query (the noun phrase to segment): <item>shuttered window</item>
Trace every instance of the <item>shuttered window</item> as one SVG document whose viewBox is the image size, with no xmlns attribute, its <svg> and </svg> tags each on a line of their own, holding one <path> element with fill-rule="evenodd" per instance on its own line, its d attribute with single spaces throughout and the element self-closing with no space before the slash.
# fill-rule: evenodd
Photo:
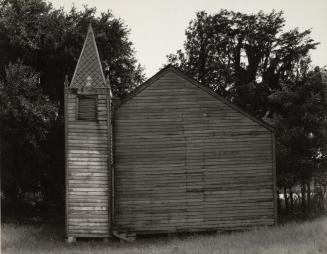
<svg viewBox="0 0 327 254">
<path fill-rule="evenodd" d="M 80 120 L 92 121 L 96 121 L 97 117 L 97 104 L 96 97 L 94 96 L 81 96 L 79 97 L 78 98 L 78 110 L 77 119 Z"/>
</svg>

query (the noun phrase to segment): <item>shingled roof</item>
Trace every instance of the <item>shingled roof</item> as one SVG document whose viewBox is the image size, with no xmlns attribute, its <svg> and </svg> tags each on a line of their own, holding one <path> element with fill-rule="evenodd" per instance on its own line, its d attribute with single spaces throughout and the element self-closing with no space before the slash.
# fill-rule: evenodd
<svg viewBox="0 0 327 254">
<path fill-rule="evenodd" d="M 93 30 L 91 25 L 89 25 L 86 37 L 82 51 L 78 61 L 70 86 L 72 88 L 81 88 L 85 87 L 98 88 L 107 88 L 107 87 L 100 60 L 98 50 L 96 44 L 94 35 Z"/>
</svg>

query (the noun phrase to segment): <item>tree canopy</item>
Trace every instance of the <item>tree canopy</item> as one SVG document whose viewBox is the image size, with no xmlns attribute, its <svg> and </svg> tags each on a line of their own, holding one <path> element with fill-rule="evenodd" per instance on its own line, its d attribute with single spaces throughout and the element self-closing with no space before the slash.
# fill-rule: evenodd
<svg viewBox="0 0 327 254">
<path fill-rule="evenodd" d="M 296 28 L 286 32 L 282 30 L 285 24 L 282 12 L 273 11 L 267 14 L 262 12 L 255 14 L 245 14 L 221 9 L 219 13 L 210 15 L 203 11 L 197 13 L 196 18 L 192 20 L 185 32 L 186 38 L 184 45 L 184 50 L 178 50 L 177 53 L 168 55 L 168 62 L 181 68 L 203 84 L 210 87 L 219 94 L 230 99 L 256 116 L 263 117 L 271 109 L 267 99 L 272 90 L 280 89 L 281 81 L 300 76 L 310 60 L 308 54 L 311 49 L 315 49 L 317 43 L 310 38 L 310 30 L 300 31 Z"/>
<path fill-rule="evenodd" d="M 327 78 L 327 70 L 316 67 L 315 69 L 308 72 L 305 77 L 299 80 L 285 82 L 280 90 L 273 93 L 270 97 L 272 104 L 279 109 L 279 114 L 275 114 L 275 121 L 276 133 L 278 138 L 277 149 L 277 160 L 278 180 L 279 186 L 291 187 L 302 182 L 308 183 L 312 178 L 314 173 L 327 172 L 327 168 L 320 167 L 320 163 L 325 163 L 327 152 L 325 148 L 327 142 L 325 133 L 327 125 L 327 101 L 324 92 L 326 84 L 323 80 Z"/>
</svg>

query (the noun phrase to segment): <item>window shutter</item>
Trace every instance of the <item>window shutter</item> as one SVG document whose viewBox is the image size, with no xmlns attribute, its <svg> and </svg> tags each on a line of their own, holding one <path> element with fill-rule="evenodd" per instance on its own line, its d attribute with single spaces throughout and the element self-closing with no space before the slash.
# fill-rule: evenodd
<svg viewBox="0 0 327 254">
<path fill-rule="evenodd" d="M 94 96 L 84 96 L 78 98 L 78 118 L 79 120 L 96 121 L 97 117 L 97 108 L 96 97 Z"/>
</svg>

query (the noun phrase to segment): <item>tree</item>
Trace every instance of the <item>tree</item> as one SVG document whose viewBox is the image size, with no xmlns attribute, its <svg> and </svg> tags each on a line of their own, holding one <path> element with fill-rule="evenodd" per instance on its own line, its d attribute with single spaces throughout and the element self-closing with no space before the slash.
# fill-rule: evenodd
<svg viewBox="0 0 327 254">
<path fill-rule="evenodd" d="M 278 110 L 278 114 L 275 115 L 275 122 L 276 134 L 278 138 L 277 147 L 277 171 L 278 179 L 277 183 L 279 187 L 291 188 L 296 185 L 301 185 L 304 191 L 307 185 L 310 189 L 310 184 L 314 174 L 320 171 L 323 175 L 325 171 L 320 165 L 326 164 L 326 155 L 325 146 L 327 142 L 326 136 L 324 132 L 327 126 L 327 102 L 325 98 L 325 85 L 324 80 L 327 76 L 327 70 L 316 67 L 314 70 L 310 71 L 300 80 L 290 80 L 282 84 L 281 90 L 274 93 L 269 98 L 271 102 Z"/>
<path fill-rule="evenodd" d="M 49 100 L 48 96 L 43 95 L 40 85 L 39 80 L 40 75 L 34 71 L 29 67 L 19 62 L 14 64 L 9 64 L 5 72 L 5 78 L 0 81 L 0 87 L 1 89 L 0 98 L 1 138 L 2 153 L 1 162 L 2 168 L 1 187 L 3 192 L 17 207 L 18 201 L 24 193 L 29 192 L 36 191 L 40 184 L 43 177 L 45 165 L 42 165 L 42 161 L 46 154 L 41 150 L 47 139 L 52 123 L 56 120 L 57 114 L 57 109 L 55 104 Z"/>
<path fill-rule="evenodd" d="M 268 14 L 261 12 L 254 14 L 245 14 L 222 10 L 218 13 L 210 15 L 203 11 L 196 14 L 196 18 L 190 22 L 189 26 L 186 30 L 186 40 L 184 44 L 184 50 L 178 50 L 176 54 L 168 54 L 168 62 L 182 69 L 204 84 L 223 96 L 228 98 L 251 113 L 259 117 L 273 114 L 274 109 L 269 106 L 268 96 L 274 91 L 280 89 L 281 81 L 300 75 L 300 68 L 309 61 L 308 54 L 309 50 L 314 49 L 317 44 L 310 37 L 311 30 L 300 32 L 297 28 L 286 32 L 282 31 L 285 21 L 283 13 L 273 11 Z"/>
</svg>

